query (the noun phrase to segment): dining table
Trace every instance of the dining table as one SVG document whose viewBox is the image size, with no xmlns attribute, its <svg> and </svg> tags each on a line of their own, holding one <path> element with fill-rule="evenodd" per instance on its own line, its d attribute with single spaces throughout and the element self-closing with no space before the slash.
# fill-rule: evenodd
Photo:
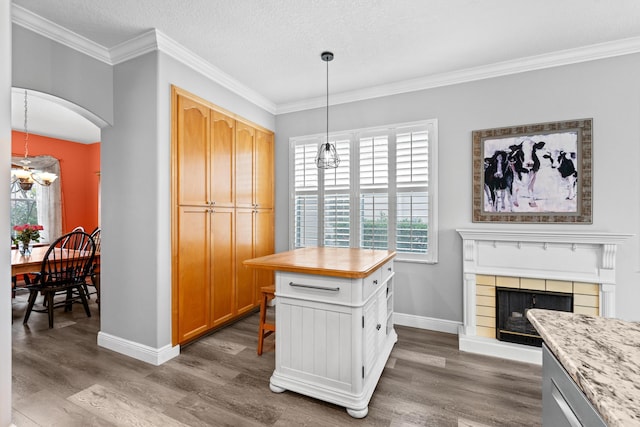
<svg viewBox="0 0 640 427">
<path fill-rule="evenodd" d="M 17 248 L 12 248 L 11 253 L 11 275 L 14 276 L 27 273 L 38 272 L 41 270 L 42 262 L 50 246 L 38 246 L 34 247 L 30 255 L 22 255 Z M 94 256 L 94 264 L 99 266 L 100 262 L 100 255 L 97 251 Z M 69 249 L 64 249 L 62 250 L 68 253 L 75 252 L 75 250 Z M 94 271 L 99 277 L 99 268 L 98 266 Z M 98 279 L 97 278 L 99 284 L 99 278 Z"/>
<path fill-rule="evenodd" d="M 43 245 L 45 246 L 34 246 L 30 255 L 22 255 L 17 248 L 12 248 L 11 253 L 11 276 L 27 273 L 40 271 L 43 260 L 50 246 Z M 94 256 L 94 263 L 99 264 L 100 258 L 100 254 L 96 252 Z M 63 250 L 69 253 L 76 251 L 69 249 Z"/>
</svg>

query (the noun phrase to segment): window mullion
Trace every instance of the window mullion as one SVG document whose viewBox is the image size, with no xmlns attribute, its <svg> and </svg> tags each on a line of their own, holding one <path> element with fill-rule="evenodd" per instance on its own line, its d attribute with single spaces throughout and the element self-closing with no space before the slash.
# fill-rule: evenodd
<svg viewBox="0 0 640 427">
<path fill-rule="evenodd" d="M 351 248 L 358 248 L 360 240 L 360 205 L 360 186 L 359 182 L 360 170 L 360 145 L 359 143 L 360 133 L 352 133 L 350 137 L 350 154 L 352 159 L 353 159 L 350 176 L 350 218 L 351 222 L 350 245 Z"/>
<path fill-rule="evenodd" d="M 318 247 L 324 247 L 325 236 L 324 232 L 325 208 L 325 190 L 324 173 L 324 169 L 318 168 L 318 207 L 317 224 L 318 236 L 317 243 Z"/>
<path fill-rule="evenodd" d="M 395 250 L 396 248 L 397 211 L 397 188 L 396 147 L 396 130 L 392 129 L 389 134 L 388 141 L 388 204 L 388 246 L 389 250 Z"/>
</svg>

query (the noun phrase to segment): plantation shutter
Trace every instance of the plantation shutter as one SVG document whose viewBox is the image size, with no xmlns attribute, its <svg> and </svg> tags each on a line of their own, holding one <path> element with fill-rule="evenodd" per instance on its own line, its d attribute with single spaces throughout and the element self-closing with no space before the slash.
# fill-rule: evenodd
<svg viewBox="0 0 640 427">
<path fill-rule="evenodd" d="M 430 120 L 336 133 L 329 136 L 329 142 L 334 144 L 341 160 L 337 169 L 318 169 L 314 161 L 319 145 L 325 141 L 325 134 L 291 138 L 290 143 L 291 174 L 290 219 L 290 246 L 295 248 L 309 246 L 347 247 L 371 249 L 395 250 L 404 261 L 437 262 L 437 211 L 434 207 L 437 193 L 437 120 Z"/>
<path fill-rule="evenodd" d="M 350 175 L 351 171 L 350 164 L 350 140 L 347 138 L 340 138 L 331 142 L 335 144 L 336 150 L 340 159 L 340 163 L 337 169 L 328 169 L 324 170 L 324 245 L 335 247 L 350 247 Z"/>
<path fill-rule="evenodd" d="M 362 136 L 359 142 L 360 174 L 359 172 L 360 200 L 360 247 L 370 249 L 387 249 L 389 244 L 389 199 L 388 195 L 389 177 L 389 138 L 386 130 L 385 133 Z"/>
<path fill-rule="evenodd" d="M 428 172 L 428 132 L 424 130 L 415 131 L 410 130 L 399 130 L 396 139 L 396 166 L 397 180 L 396 231 L 396 248 L 397 252 L 416 253 L 427 253 L 428 245 Z"/>
<path fill-rule="evenodd" d="M 319 141 L 312 139 L 295 145 L 294 162 L 294 194 L 295 236 L 295 247 L 317 246 L 318 242 L 318 171 L 315 164 L 315 158 Z"/>
</svg>

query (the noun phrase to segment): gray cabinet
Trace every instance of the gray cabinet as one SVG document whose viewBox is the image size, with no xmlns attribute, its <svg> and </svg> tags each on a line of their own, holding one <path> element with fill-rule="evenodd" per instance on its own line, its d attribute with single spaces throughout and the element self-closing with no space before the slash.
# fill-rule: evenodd
<svg viewBox="0 0 640 427">
<path fill-rule="evenodd" d="M 582 426 L 589 427 L 607 427 L 597 412 L 560 363 L 547 347 L 543 343 L 543 382 L 542 386 L 543 402 L 543 427 L 578 427 Z"/>
</svg>

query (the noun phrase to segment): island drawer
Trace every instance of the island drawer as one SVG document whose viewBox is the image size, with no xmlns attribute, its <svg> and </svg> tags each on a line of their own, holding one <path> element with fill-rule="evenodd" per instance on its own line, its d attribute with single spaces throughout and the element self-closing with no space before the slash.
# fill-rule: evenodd
<svg viewBox="0 0 640 427">
<path fill-rule="evenodd" d="M 381 267 L 380 269 L 382 280 L 382 282 L 384 282 L 393 274 L 394 270 L 394 261 L 390 260 Z"/>
<path fill-rule="evenodd" d="M 352 302 L 352 280 L 347 278 L 330 277 L 296 273 L 282 272 L 278 274 L 276 292 L 277 297 L 286 297 L 319 302 L 348 304 Z"/>
</svg>

